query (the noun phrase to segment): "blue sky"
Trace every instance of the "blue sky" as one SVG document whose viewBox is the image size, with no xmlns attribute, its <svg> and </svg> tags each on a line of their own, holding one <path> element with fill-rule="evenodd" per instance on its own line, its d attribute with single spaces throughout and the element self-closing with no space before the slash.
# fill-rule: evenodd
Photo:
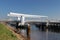
<svg viewBox="0 0 60 40">
<path fill-rule="evenodd" d="M 43 15 L 47 16 L 51 19 L 60 19 L 60 0 L 0 0 L 0 19 L 6 18 L 8 13 L 11 12 L 23 13 L 28 14 L 32 14 Z"/>
</svg>

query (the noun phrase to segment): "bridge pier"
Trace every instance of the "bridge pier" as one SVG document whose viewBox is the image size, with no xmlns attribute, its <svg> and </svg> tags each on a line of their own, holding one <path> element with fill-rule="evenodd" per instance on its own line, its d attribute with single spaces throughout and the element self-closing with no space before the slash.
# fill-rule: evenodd
<svg viewBox="0 0 60 40">
<path fill-rule="evenodd" d="M 30 30 L 31 32 L 30 25 L 29 24 L 25 25 L 19 25 L 18 27 L 19 22 L 16 22 L 16 33 L 19 33 L 17 34 L 21 33 L 22 29 L 25 29 L 26 30 L 27 40 L 30 40 Z"/>
<path fill-rule="evenodd" d="M 36 27 L 38 27 L 38 29 L 43 31 L 47 28 L 45 27 L 46 25 L 45 24 L 36 24 Z"/>
<path fill-rule="evenodd" d="M 27 37 L 30 36 L 30 25 L 28 23 L 27 28 Z"/>
<path fill-rule="evenodd" d="M 27 26 L 27 31 L 26 29 L 27 35 L 27 40 L 30 40 L 30 33 L 31 31 L 29 23 Z"/>
<path fill-rule="evenodd" d="M 44 26 L 40 26 L 40 30 L 43 31 L 44 31 Z"/>
</svg>

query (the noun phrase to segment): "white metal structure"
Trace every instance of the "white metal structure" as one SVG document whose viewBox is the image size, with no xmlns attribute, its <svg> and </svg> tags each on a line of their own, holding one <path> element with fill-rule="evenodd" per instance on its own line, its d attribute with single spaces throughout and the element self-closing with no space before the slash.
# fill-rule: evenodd
<svg viewBox="0 0 60 40">
<path fill-rule="evenodd" d="M 25 18 L 25 17 L 36 18 L 46 17 L 47 19 L 47 16 L 46 16 L 34 15 L 25 14 L 17 13 L 10 12 L 7 16 L 16 17 L 18 17 L 18 20 L 21 20 L 21 24 L 24 25 L 25 21 L 24 22 Z"/>
</svg>

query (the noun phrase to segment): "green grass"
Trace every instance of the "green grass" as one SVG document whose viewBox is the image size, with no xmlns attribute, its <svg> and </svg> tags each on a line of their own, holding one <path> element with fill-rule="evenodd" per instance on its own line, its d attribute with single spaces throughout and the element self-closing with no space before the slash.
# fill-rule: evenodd
<svg viewBox="0 0 60 40">
<path fill-rule="evenodd" d="M 13 34 L 12 33 L 12 32 L 7 29 L 4 25 L 0 23 L 0 40 L 17 40 L 17 37 Z"/>
</svg>

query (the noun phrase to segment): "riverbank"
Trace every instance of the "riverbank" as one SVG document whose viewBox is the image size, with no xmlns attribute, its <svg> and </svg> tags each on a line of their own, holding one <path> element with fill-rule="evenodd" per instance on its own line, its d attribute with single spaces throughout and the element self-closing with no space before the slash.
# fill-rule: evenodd
<svg viewBox="0 0 60 40">
<path fill-rule="evenodd" d="M 0 40 L 25 40 L 21 35 L 16 33 L 12 30 L 15 30 L 8 25 L 2 22 L 1 24 L 0 22 L 0 28 L 1 26 L 0 31 L 0 36 L 1 34 L 0 39 Z M 3 38 L 4 38 L 5 39 L 3 39 Z"/>
</svg>

